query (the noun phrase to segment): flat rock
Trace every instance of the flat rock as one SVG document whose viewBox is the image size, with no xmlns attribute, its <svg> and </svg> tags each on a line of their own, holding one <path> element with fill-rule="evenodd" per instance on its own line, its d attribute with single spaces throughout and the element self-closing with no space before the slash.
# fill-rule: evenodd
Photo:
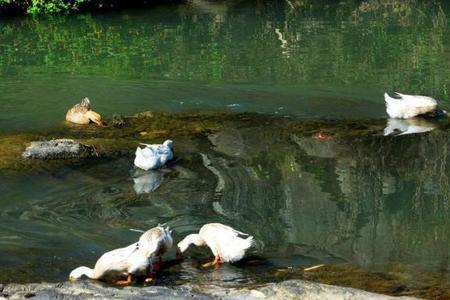
<svg viewBox="0 0 450 300">
<path fill-rule="evenodd" d="M 278 283 L 270 283 L 253 289 L 243 288 L 225 288 L 214 286 L 189 284 L 173 287 L 152 286 L 148 287 L 138 287 L 134 286 L 121 288 L 109 286 L 97 282 L 85 281 L 76 282 L 29 284 L 9 284 L 4 286 L 3 297 L 7 295 L 7 299 L 77 299 L 147 299 L 151 298 L 166 299 L 237 299 L 281 299 L 336 300 L 363 300 L 418 299 L 409 297 L 394 297 L 377 294 L 351 288 L 339 287 L 299 280 L 290 280 Z"/>
<path fill-rule="evenodd" d="M 22 154 L 22 158 L 33 159 L 52 159 L 73 158 L 89 156 L 92 151 L 93 150 L 91 146 L 85 145 L 78 143 L 71 139 L 53 139 L 55 140 L 43 141 L 32 141 Z"/>
<path fill-rule="evenodd" d="M 411 297 L 394 297 L 368 292 L 362 290 L 351 288 L 335 286 L 300 280 L 289 280 L 278 283 L 271 283 L 257 289 L 245 290 L 228 291 L 224 293 L 214 293 L 213 295 L 220 298 L 233 300 L 248 299 L 289 299 L 312 300 L 386 300 L 403 299 L 401 300 L 418 299 Z"/>
</svg>

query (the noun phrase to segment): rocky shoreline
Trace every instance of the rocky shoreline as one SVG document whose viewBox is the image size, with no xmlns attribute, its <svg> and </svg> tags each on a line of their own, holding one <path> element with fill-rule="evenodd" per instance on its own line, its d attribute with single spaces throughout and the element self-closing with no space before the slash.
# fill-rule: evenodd
<svg viewBox="0 0 450 300">
<path fill-rule="evenodd" d="M 75 300 L 82 299 L 147 299 L 151 298 L 166 299 L 248 299 L 321 299 L 363 300 L 418 299 L 410 297 L 395 297 L 382 295 L 351 288 L 334 286 L 299 280 L 288 280 L 278 283 L 271 283 L 253 288 L 225 288 L 214 286 L 203 286 L 187 284 L 175 287 L 152 286 L 148 287 L 136 287 L 132 286 L 121 288 L 107 286 L 100 283 L 85 281 L 78 282 L 18 284 L 8 284 L 0 287 L 0 299 L 71 299 Z"/>
</svg>

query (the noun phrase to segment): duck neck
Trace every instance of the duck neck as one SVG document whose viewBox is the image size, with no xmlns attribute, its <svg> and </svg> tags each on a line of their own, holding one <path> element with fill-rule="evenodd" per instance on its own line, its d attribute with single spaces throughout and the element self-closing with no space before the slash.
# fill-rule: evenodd
<svg viewBox="0 0 450 300">
<path fill-rule="evenodd" d="M 188 245 L 193 244 L 197 246 L 202 246 L 206 244 L 199 234 L 191 234 L 187 236 L 186 236 L 185 240 Z"/>
<path fill-rule="evenodd" d="M 72 272 L 70 275 L 71 278 L 75 279 L 79 279 L 85 276 L 91 279 L 96 279 L 96 277 L 94 274 L 94 270 L 90 268 L 83 266 L 81 267 L 79 267 L 73 271 Z"/>
</svg>

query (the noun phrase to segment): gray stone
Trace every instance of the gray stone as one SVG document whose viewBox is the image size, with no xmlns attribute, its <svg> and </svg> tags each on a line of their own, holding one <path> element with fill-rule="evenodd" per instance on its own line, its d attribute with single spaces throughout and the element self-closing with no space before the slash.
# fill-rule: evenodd
<svg viewBox="0 0 450 300">
<path fill-rule="evenodd" d="M 8 294 L 8 299 L 22 299 L 27 298 L 39 300 L 56 299 L 70 300 L 91 299 L 150 299 L 154 298 L 161 299 L 225 299 L 230 300 L 259 299 L 285 299 L 332 300 L 336 299 L 347 300 L 382 300 L 399 299 L 403 300 L 416 299 L 411 297 L 392 297 L 363 291 L 357 289 L 333 286 L 299 280 L 290 280 L 279 283 L 270 283 L 253 289 L 247 288 L 225 288 L 216 286 L 187 284 L 181 286 L 171 287 L 152 286 L 148 287 L 139 287 L 133 286 L 121 288 L 107 285 L 97 282 L 87 281 L 56 283 L 26 284 L 9 284 L 4 286 L 4 294 Z"/>
<path fill-rule="evenodd" d="M 42 141 L 35 141 L 31 142 L 29 146 L 25 150 L 22 154 L 22 157 L 26 158 L 43 159 L 53 159 L 70 158 L 74 158 L 88 156 L 92 153 L 94 147 L 77 143 L 73 140 L 69 139 L 54 139 L 56 140 Z"/>
</svg>

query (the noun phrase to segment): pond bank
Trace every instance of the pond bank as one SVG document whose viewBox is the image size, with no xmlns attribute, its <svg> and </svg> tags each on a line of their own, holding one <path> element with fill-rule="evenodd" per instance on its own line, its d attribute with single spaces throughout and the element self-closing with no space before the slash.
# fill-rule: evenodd
<svg viewBox="0 0 450 300">
<path fill-rule="evenodd" d="M 174 288 L 170 288 L 158 286 L 146 287 L 126 287 L 121 289 L 107 286 L 88 281 L 72 283 L 66 282 L 62 283 L 20 284 L 10 284 L 0 287 L 0 299 L 21 299 L 25 298 L 34 299 L 49 299 L 53 298 L 64 299 L 146 299 L 150 298 L 167 299 L 260 299 L 268 298 L 273 299 L 286 299 L 290 298 L 301 299 L 340 299 L 344 300 L 357 299 L 363 300 L 416 299 L 411 297 L 394 297 L 381 295 L 367 292 L 357 289 L 333 286 L 298 280 L 283 281 L 285 282 L 268 284 L 252 289 L 240 289 L 222 288 L 214 286 L 199 286 L 188 284 Z"/>
</svg>

